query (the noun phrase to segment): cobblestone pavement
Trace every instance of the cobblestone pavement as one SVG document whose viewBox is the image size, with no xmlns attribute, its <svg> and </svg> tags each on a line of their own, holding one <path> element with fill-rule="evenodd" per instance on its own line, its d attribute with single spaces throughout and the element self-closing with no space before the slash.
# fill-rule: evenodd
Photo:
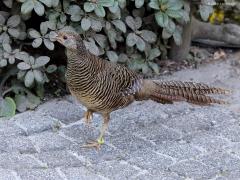
<svg viewBox="0 0 240 180">
<path fill-rule="evenodd" d="M 10 119 L 0 119 L 0 180 L 55 180 L 67 179 L 72 180 L 88 179 L 92 180 L 99 179 L 165 179 L 169 180 L 192 179 L 232 180 L 240 178 L 240 84 L 239 71 L 236 67 L 232 68 L 232 61 L 208 65 L 197 70 L 186 70 L 178 72 L 164 79 L 194 80 L 235 90 L 235 92 L 229 99 L 232 104 L 228 106 L 220 106 L 216 105 L 201 107 L 184 103 L 177 103 L 173 105 L 162 105 L 151 101 L 137 102 L 124 109 L 112 113 L 110 125 L 105 144 L 99 152 L 93 149 L 84 149 L 80 147 L 89 139 L 96 139 L 101 125 L 101 119 L 99 115 L 95 115 L 91 126 L 86 126 L 82 120 L 84 109 L 81 105 L 77 105 L 73 98 L 69 97 L 54 100 L 44 103 L 36 110 L 19 114 Z"/>
</svg>

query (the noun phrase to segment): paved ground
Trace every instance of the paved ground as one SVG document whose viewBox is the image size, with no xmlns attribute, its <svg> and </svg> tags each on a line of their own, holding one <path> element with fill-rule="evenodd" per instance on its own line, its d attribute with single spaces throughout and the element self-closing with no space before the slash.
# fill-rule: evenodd
<svg viewBox="0 0 240 180">
<path fill-rule="evenodd" d="M 79 105 L 70 97 L 57 100 L 53 100 L 42 105 L 34 112 L 29 111 L 18 115 L 8 120 L 0 118 L 0 180 L 39 180 L 66 179 L 73 180 L 88 179 L 92 180 L 97 179 L 166 179 L 170 180 L 187 179 L 212 179 L 217 180 L 240 179 L 240 80 L 239 76 L 240 70 L 236 62 L 230 61 L 217 63 L 195 70 L 184 70 L 165 79 L 195 80 L 205 82 L 209 84 L 234 89 L 235 93 L 228 99 L 233 103 L 229 106 L 222 106 L 200 107 L 183 103 L 179 103 L 172 105 L 162 105 L 149 101 L 135 103 L 128 108 L 112 113 L 109 132 L 106 138 L 107 144 L 99 151 L 79 148 L 89 138 L 96 138 L 101 124 L 100 118 L 97 114 L 91 127 L 85 126 L 81 119 L 83 115 L 83 107 Z"/>
</svg>

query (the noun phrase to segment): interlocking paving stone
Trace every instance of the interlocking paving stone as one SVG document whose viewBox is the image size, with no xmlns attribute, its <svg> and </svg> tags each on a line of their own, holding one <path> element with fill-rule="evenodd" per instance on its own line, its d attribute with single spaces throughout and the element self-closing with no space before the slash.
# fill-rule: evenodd
<svg viewBox="0 0 240 180">
<path fill-rule="evenodd" d="M 33 143 L 34 144 L 38 147 L 40 151 L 48 151 L 57 150 L 68 149 L 70 147 L 71 143 L 72 142 L 62 137 L 56 132 L 44 132 L 40 134 L 35 134 L 29 137 Z"/>
<path fill-rule="evenodd" d="M 145 149 L 137 151 L 131 154 L 131 158 L 128 161 L 129 163 L 140 167 L 143 169 L 145 169 L 153 173 L 155 173 L 159 171 L 167 169 L 173 162 L 172 158 L 162 155 L 152 151 L 149 147 L 148 149 Z"/>
<path fill-rule="evenodd" d="M 43 166 L 35 159 L 31 156 L 26 154 L 22 154 L 15 152 L 11 153 L 1 153 L 0 156 L 0 168 L 9 169 L 25 169 L 38 168 L 42 168 Z"/>
<path fill-rule="evenodd" d="M 71 168 L 65 168 L 60 170 L 65 174 L 65 175 L 68 180 L 105 180 L 107 179 L 101 176 L 97 175 L 97 173 L 92 170 L 88 170 L 87 168 L 83 167 L 75 167 Z"/>
<path fill-rule="evenodd" d="M 67 151 L 62 150 L 60 151 L 56 151 L 42 152 L 35 155 L 36 158 L 40 160 L 44 163 L 46 163 L 48 168 L 59 167 L 71 167 L 82 166 L 82 162 L 79 160 L 74 156 Z"/>
<path fill-rule="evenodd" d="M 44 114 L 55 118 L 59 120 L 65 124 L 69 124 L 70 123 L 75 122 L 83 118 L 84 114 L 84 110 L 78 105 L 71 103 L 65 100 L 55 100 L 53 101 L 52 101 L 45 103 L 39 107 L 38 108 L 37 113 Z"/>
<path fill-rule="evenodd" d="M 35 113 L 31 113 L 31 111 L 17 115 L 11 119 L 14 120 L 16 124 L 23 128 L 27 133 L 27 135 L 32 135 L 30 134 L 38 133 L 52 129 L 59 125 L 57 120 L 54 118 L 50 116 L 42 114 Z"/>
<path fill-rule="evenodd" d="M 182 161 L 173 165 L 174 166 L 169 167 L 170 170 L 176 173 L 181 176 L 184 176 L 185 178 L 202 179 L 209 179 L 215 176 L 218 172 L 219 171 L 215 168 L 211 166 L 208 166 L 200 162 L 192 160 L 188 160 L 186 161 Z"/>
<path fill-rule="evenodd" d="M 118 179 L 120 176 L 121 178 L 121 180 L 126 180 L 130 177 L 138 173 L 140 171 L 138 170 L 126 162 L 124 161 L 119 160 L 115 160 L 113 161 L 105 161 L 100 163 L 93 167 L 96 171 L 102 174 L 110 179 Z"/>
<path fill-rule="evenodd" d="M 12 121 L 8 120 L 0 120 L 1 124 L 0 122 L 0 136 L 13 136 L 22 135 L 26 135 L 26 132 L 18 126 L 11 120 Z M 21 115 L 16 115 L 16 117 L 19 116 Z"/>
<path fill-rule="evenodd" d="M 55 169 L 24 169 L 20 171 L 18 171 L 18 176 L 23 180 L 63 180 L 58 174 Z"/>
<path fill-rule="evenodd" d="M 0 180 L 15 180 L 16 179 L 12 171 L 7 169 L 1 169 L 0 167 Z"/>
<path fill-rule="evenodd" d="M 216 152 L 206 155 L 201 156 L 203 157 L 199 157 L 199 160 L 204 163 L 204 164 L 213 166 L 222 171 L 230 171 L 239 170 L 240 168 L 240 158 L 238 157 L 233 156 L 235 155 L 224 153 L 226 152 Z"/>
<path fill-rule="evenodd" d="M 23 136 L 0 136 L 0 152 L 11 152 L 28 153 L 35 153 L 37 152 L 35 148 L 31 142 L 28 138 L 29 137 Z"/>
<path fill-rule="evenodd" d="M 168 142 L 161 144 L 161 146 L 158 146 L 157 151 L 158 152 L 162 154 L 165 154 L 172 157 L 176 158 L 177 160 L 181 160 L 186 159 L 193 158 L 202 153 L 201 152 L 201 151 L 192 145 L 188 143 L 184 142 Z"/>
</svg>

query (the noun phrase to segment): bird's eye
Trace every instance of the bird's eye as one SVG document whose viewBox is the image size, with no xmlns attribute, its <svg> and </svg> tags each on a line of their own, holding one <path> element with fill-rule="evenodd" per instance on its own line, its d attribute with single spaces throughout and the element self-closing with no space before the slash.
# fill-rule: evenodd
<svg viewBox="0 0 240 180">
<path fill-rule="evenodd" d="M 66 40 L 67 38 L 66 34 L 65 36 L 64 34 L 63 39 Z"/>
</svg>

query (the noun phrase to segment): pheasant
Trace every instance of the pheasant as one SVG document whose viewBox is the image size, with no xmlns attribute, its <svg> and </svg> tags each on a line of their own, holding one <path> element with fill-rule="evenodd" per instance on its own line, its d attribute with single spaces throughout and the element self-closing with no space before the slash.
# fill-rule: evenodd
<svg viewBox="0 0 240 180">
<path fill-rule="evenodd" d="M 126 107 L 134 101 L 151 100 L 164 104 L 171 104 L 175 101 L 184 101 L 195 104 L 202 105 L 209 105 L 213 103 L 221 104 L 225 104 L 225 101 L 219 100 L 207 95 L 210 94 L 227 94 L 229 91 L 219 88 L 211 87 L 205 84 L 191 82 L 169 81 L 164 81 L 144 79 L 135 72 L 122 65 L 116 64 L 100 58 L 90 53 L 86 48 L 80 35 L 73 31 L 65 30 L 61 30 L 57 33 L 56 40 L 66 48 L 67 62 L 67 68 L 66 75 L 67 85 L 72 95 L 76 97 L 79 102 L 84 105 L 87 109 L 84 116 L 86 123 L 90 123 L 92 118 L 93 113 L 100 113 L 103 118 L 103 124 L 98 139 L 95 141 L 89 142 L 82 147 L 94 147 L 99 148 L 104 142 L 104 137 L 110 118 L 110 113 L 118 109 Z"/>
</svg>

